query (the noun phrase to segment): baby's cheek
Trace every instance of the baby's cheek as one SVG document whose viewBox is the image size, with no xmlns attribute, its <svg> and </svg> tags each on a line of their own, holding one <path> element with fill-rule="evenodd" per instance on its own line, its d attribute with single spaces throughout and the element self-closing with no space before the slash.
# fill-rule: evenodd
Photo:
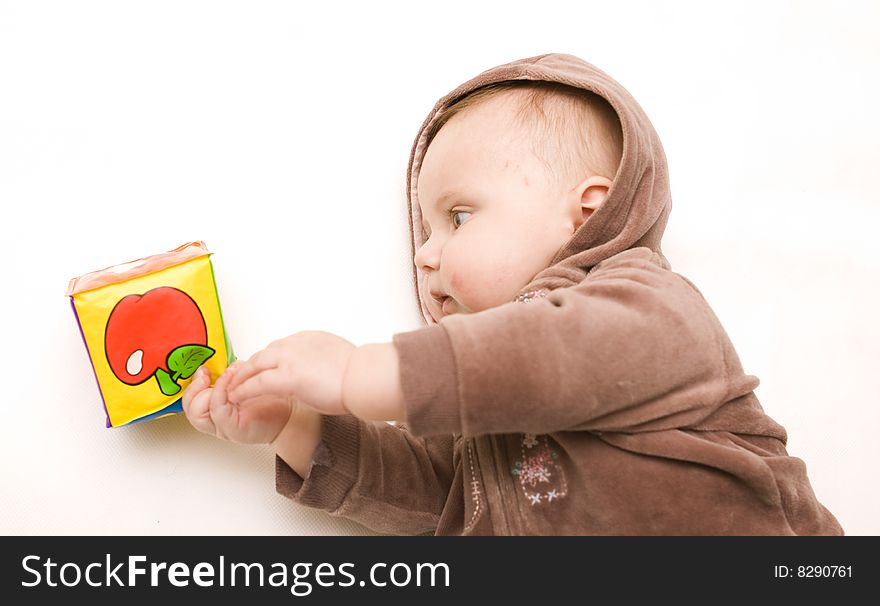
<svg viewBox="0 0 880 606">
<path fill-rule="evenodd" d="M 450 279 L 450 284 L 453 296 L 466 311 L 475 312 L 491 308 L 506 302 L 499 294 L 498 275 L 488 267 L 481 267 L 475 266 L 465 271 L 456 272 Z"/>
<path fill-rule="evenodd" d="M 463 275 L 461 271 L 453 271 L 450 276 L 449 282 L 450 294 L 459 304 L 469 309 L 474 309 L 473 290 L 470 285 L 470 281 L 467 275 Z M 467 274 L 466 270 L 464 273 Z"/>
<path fill-rule="evenodd" d="M 516 260 L 511 258 L 511 252 L 504 242 L 492 241 L 478 247 L 470 246 L 452 247 L 448 246 L 441 264 L 441 270 L 449 271 L 447 285 L 451 295 L 465 311 L 477 312 L 503 304 L 514 297 L 517 289 L 512 289 L 513 295 L 507 296 L 510 289 L 506 283 L 511 280 L 511 270 L 515 268 Z"/>
<path fill-rule="evenodd" d="M 459 272 L 452 272 L 450 279 L 450 287 L 455 293 L 462 289 L 462 281 L 461 276 Z"/>
<path fill-rule="evenodd" d="M 450 295 L 461 305 L 470 310 L 476 310 L 479 306 L 478 297 L 474 296 L 480 293 L 473 283 L 474 277 L 471 271 L 467 270 L 452 271 L 449 280 Z"/>
</svg>

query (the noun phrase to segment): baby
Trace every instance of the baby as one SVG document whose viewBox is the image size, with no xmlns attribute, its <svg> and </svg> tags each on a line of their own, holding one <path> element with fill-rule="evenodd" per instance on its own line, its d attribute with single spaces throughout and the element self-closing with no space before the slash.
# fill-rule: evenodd
<svg viewBox="0 0 880 606">
<path fill-rule="evenodd" d="M 391 343 L 357 346 L 325 332 L 304 332 L 276 341 L 244 362 L 236 362 L 214 382 L 202 368 L 182 396 L 186 416 L 197 429 L 235 442 L 271 444 L 276 453 L 276 490 L 297 502 L 349 518 L 382 533 L 455 535 L 502 534 L 843 534 L 835 517 L 815 499 L 802 460 L 787 455 L 785 430 L 765 414 L 754 393 L 758 379 L 745 374 L 726 333 L 694 284 L 672 270 L 659 247 L 671 206 L 665 155 L 651 123 L 631 95 L 605 73 L 572 55 L 550 54 L 515 61 L 483 72 L 440 99 L 419 130 L 410 158 L 407 184 L 417 297 L 428 327 L 394 335 Z"/>
</svg>

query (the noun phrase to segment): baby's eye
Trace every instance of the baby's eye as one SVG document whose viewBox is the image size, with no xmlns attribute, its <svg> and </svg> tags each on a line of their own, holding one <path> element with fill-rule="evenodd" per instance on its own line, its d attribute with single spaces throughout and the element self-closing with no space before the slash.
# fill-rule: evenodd
<svg viewBox="0 0 880 606">
<path fill-rule="evenodd" d="M 457 210 L 450 211 L 450 213 L 453 225 L 457 228 L 461 226 L 461 224 L 466 220 L 457 220 L 458 215 L 470 215 L 470 212 Z"/>
</svg>

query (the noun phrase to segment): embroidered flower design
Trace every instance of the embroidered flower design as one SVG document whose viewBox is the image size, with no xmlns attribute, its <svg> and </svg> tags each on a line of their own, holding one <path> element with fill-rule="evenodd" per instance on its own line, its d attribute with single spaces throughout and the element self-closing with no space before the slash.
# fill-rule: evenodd
<svg viewBox="0 0 880 606">
<path fill-rule="evenodd" d="M 549 291 L 543 288 L 526 292 L 519 295 L 514 299 L 514 302 L 518 302 L 527 303 L 537 298 L 542 297 L 546 297 Z"/>
<path fill-rule="evenodd" d="M 516 462 L 511 473 L 518 478 L 524 495 L 528 498 L 530 505 L 535 506 L 543 502 L 549 503 L 567 496 L 567 484 L 562 467 L 557 463 L 558 455 L 550 446 L 547 436 L 525 433 L 521 441 L 521 450 L 522 458 Z"/>
<path fill-rule="evenodd" d="M 528 457 L 523 461 L 518 461 L 512 474 L 519 476 L 522 483 L 526 483 L 533 487 L 540 482 L 546 483 L 550 481 L 551 472 L 548 466 L 550 457 L 548 452 L 540 452 L 537 456 Z"/>
</svg>

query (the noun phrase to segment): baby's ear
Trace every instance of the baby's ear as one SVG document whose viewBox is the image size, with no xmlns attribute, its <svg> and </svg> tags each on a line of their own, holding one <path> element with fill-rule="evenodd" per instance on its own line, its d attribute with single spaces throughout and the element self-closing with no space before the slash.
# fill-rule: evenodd
<svg viewBox="0 0 880 606">
<path fill-rule="evenodd" d="M 606 198 L 612 182 L 605 177 L 599 176 L 591 176 L 583 181 L 574 192 L 579 193 L 580 201 L 579 207 L 581 216 L 576 218 L 576 222 L 575 229 L 579 228 L 604 202 Z"/>
</svg>

